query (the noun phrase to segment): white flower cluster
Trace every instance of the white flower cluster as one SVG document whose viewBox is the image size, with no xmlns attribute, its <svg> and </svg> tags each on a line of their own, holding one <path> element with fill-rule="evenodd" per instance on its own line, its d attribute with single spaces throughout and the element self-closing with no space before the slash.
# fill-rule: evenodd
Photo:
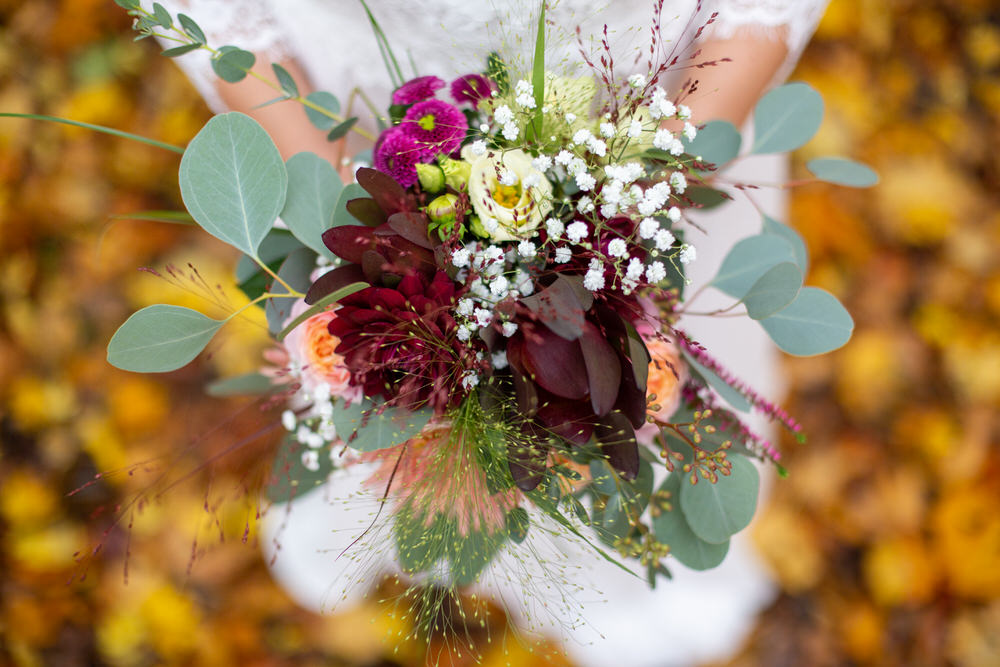
<svg viewBox="0 0 1000 667">
<path fill-rule="evenodd" d="M 302 464 L 307 470 L 314 471 L 319 470 L 319 450 L 336 439 L 337 433 L 332 418 L 334 405 L 329 386 L 325 384 L 318 384 L 310 390 L 300 389 L 292 400 L 292 404 L 310 405 L 299 417 L 292 409 L 287 409 L 282 413 L 281 420 L 282 425 L 291 435 L 293 439 L 306 447 L 302 454 Z M 332 460 L 334 455 L 332 448 L 330 454 Z"/>
<path fill-rule="evenodd" d="M 501 133 L 504 138 L 509 141 L 515 141 L 520 133 L 520 129 L 515 120 L 514 113 L 507 104 L 498 107 L 494 112 L 494 121 L 501 126 Z"/>
</svg>

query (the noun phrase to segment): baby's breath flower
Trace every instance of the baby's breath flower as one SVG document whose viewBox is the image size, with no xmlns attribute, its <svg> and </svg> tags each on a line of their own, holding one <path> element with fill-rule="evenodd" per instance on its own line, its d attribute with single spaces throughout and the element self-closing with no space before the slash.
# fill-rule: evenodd
<svg viewBox="0 0 1000 667">
<path fill-rule="evenodd" d="M 646 277 L 648 283 L 656 285 L 666 277 L 666 272 L 664 264 L 658 261 L 653 261 L 646 271 Z"/>
<path fill-rule="evenodd" d="M 672 207 L 667 211 L 667 216 L 671 221 L 676 223 L 680 220 L 681 216 L 681 210 L 677 207 Z"/>
<path fill-rule="evenodd" d="M 544 172 L 551 168 L 553 163 L 551 157 L 544 155 L 540 155 L 532 159 L 532 165 L 537 171 Z"/>
<path fill-rule="evenodd" d="M 669 150 L 671 143 L 674 139 L 673 135 L 668 129 L 661 128 L 655 132 L 653 140 L 653 146 L 658 149 L 665 151 Z"/>
<path fill-rule="evenodd" d="M 674 190 L 681 194 L 686 190 L 687 182 L 683 173 L 679 172 L 673 172 L 670 177 L 670 184 Z"/>
<path fill-rule="evenodd" d="M 513 122 L 510 122 L 503 125 L 501 132 L 504 138 L 511 142 L 517 139 L 520 130 L 517 124 Z"/>
<path fill-rule="evenodd" d="M 502 333 L 505 337 L 510 337 L 517 331 L 518 327 L 517 323 L 511 322 L 504 322 L 501 327 Z M 506 357 L 504 357 L 504 361 L 506 362 Z"/>
<path fill-rule="evenodd" d="M 650 217 L 644 217 L 639 225 L 639 236 L 643 239 L 652 239 L 659 229 L 659 225 L 658 221 Z"/>
<path fill-rule="evenodd" d="M 696 260 L 696 251 L 695 247 L 689 244 L 684 244 L 681 249 L 678 259 L 683 264 L 688 264 Z"/>
<path fill-rule="evenodd" d="M 637 119 L 633 119 L 630 124 L 627 133 L 630 138 L 636 138 L 640 136 L 643 130 L 642 123 Z"/>
<path fill-rule="evenodd" d="M 463 268 L 469 266 L 470 262 L 470 253 L 468 249 L 464 248 L 456 249 L 452 254 L 452 264 L 458 268 Z"/>
<path fill-rule="evenodd" d="M 596 291 L 604 288 L 605 284 L 604 269 L 603 265 L 599 259 L 595 258 L 591 260 L 587 273 L 584 275 L 584 287 L 590 291 Z"/>
<path fill-rule="evenodd" d="M 630 86 L 637 88 L 641 87 L 646 84 L 646 79 L 644 75 L 637 73 L 629 76 L 627 80 Z"/>
<path fill-rule="evenodd" d="M 508 362 L 505 350 L 500 350 L 492 355 L 491 360 L 492 366 L 494 369 L 501 370 L 507 368 L 509 362 Z M 506 327 L 507 324 L 513 324 L 516 331 L 516 324 L 512 323 L 506 323 L 502 326 Z"/>
<path fill-rule="evenodd" d="M 524 259 L 531 259 L 535 257 L 537 250 L 536 246 L 533 242 L 525 240 L 520 242 L 517 249 L 518 255 Z"/>
<path fill-rule="evenodd" d="M 697 134 L 697 128 L 689 122 L 686 122 L 683 129 L 683 132 L 688 141 L 693 141 Z"/>
<path fill-rule="evenodd" d="M 555 162 L 560 165 L 566 166 L 574 159 L 574 155 L 570 151 L 566 150 L 562 150 L 557 154 L 555 158 Z"/>
<path fill-rule="evenodd" d="M 486 309 L 480 308 L 474 309 L 473 317 L 476 323 L 480 327 L 484 327 L 489 325 L 492 321 L 492 312 Z"/>
<path fill-rule="evenodd" d="M 645 267 L 643 261 L 637 257 L 632 257 L 630 260 L 626 270 L 626 277 L 631 280 L 638 280 L 643 275 Z"/>
<path fill-rule="evenodd" d="M 508 186 L 513 186 L 518 183 L 518 176 L 512 169 L 501 168 L 498 180 L 501 185 Z"/>
<path fill-rule="evenodd" d="M 470 145 L 470 149 L 474 156 L 481 156 L 485 154 L 487 150 L 487 143 L 483 140 L 476 140 Z"/>
<path fill-rule="evenodd" d="M 289 432 L 296 430 L 297 423 L 295 413 L 291 410 L 286 410 L 282 412 L 281 419 L 282 426 Z"/>
<path fill-rule="evenodd" d="M 556 249 L 554 259 L 555 262 L 561 264 L 569 262 L 572 256 L 571 248 L 565 246 L 561 246 Z"/>
<path fill-rule="evenodd" d="M 615 238 L 608 243 L 608 254 L 613 257 L 623 257 L 627 252 L 627 244 L 622 238 Z"/>
<path fill-rule="evenodd" d="M 505 125 L 512 122 L 514 117 L 512 110 L 505 104 L 497 108 L 494 113 L 494 118 L 498 124 Z"/>
<path fill-rule="evenodd" d="M 559 220 L 555 218 L 550 218 L 545 222 L 547 234 L 551 240 L 556 241 L 561 237 L 565 230 L 564 224 Z"/>
<path fill-rule="evenodd" d="M 691 116 L 691 109 L 686 105 L 682 104 L 677 106 L 676 111 L 676 115 L 678 119 L 684 120 L 688 120 Z"/>
<path fill-rule="evenodd" d="M 675 241 L 675 238 L 671 232 L 664 229 L 660 229 L 655 234 L 654 241 L 657 249 L 661 251 L 665 251 L 671 247 Z"/>
<path fill-rule="evenodd" d="M 610 138 L 614 137 L 615 133 L 615 127 L 612 123 L 606 122 L 600 123 L 599 130 L 601 135 L 606 138 Z"/>
</svg>

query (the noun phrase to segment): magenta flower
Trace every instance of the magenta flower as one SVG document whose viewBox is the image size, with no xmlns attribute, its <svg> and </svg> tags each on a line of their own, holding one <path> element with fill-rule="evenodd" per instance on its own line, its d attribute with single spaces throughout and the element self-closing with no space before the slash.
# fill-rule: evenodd
<svg viewBox="0 0 1000 667">
<path fill-rule="evenodd" d="M 468 130 L 468 123 L 464 114 L 451 104 L 435 99 L 430 99 L 413 105 L 406 113 L 399 127 L 403 132 L 421 148 L 423 161 L 428 161 L 440 154 L 450 154 L 459 148 Z"/>
<path fill-rule="evenodd" d="M 453 99 L 458 103 L 470 103 L 476 107 L 481 100 L 490 98 L 493 89 L 492 84 L 488 78 L 478 74 L 467 74 L 456 79 L 451 83 L 450 90 Z"/>
<path fill-rule="evenodd" d="M 375 168 L 391 177 L 404 188 L 414 185 L 418 179 L 415 164 L 424 161 L 425 150 L 399 126 L 388 130 L 382 134 L 375 148 L 374 155 Z"/>
<path fill-rule="evenodd" d="M 435 76 L 421 76 L 404 83 L 392 93 L 392 103 L 395 105 L 409 105 L 433 97 L 438 89 L 442 88 L 447 84 L 443 80 Z"/>
</svg>

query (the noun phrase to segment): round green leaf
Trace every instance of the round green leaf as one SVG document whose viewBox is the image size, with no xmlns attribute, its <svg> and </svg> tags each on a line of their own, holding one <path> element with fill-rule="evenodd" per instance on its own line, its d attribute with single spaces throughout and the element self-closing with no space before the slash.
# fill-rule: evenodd
<svg viewBox="0 0 1000 667">
<path fill-rule="evenodd" d="M 668 491 L 671 495 L 672 509 L 661 513 L 651 521 L 657 540 L 669 546 L 670 552 L 678 561 L 691 569 L 701 571 L 711 569 L 721 564 L 728 552 L 729 546 L 728 540 L 718 544 L 709 543 L 701 539 L 691 530 L 678 504 L 679 490 L 681 483 L 680 477 L 676 474 L 670 474 L 661 487 L 661 491 Z"/>
<path fill-rule="evenodd" d="M 172 305 L 156 304 L 142 309 L 131 316 L 116 332 L 109 343 L 107 358 L 112 365 L 124 370 L 136 372 L 168 372 L 183 367 L 199 354 L 225 322 L 212 319 L 192 309 Z"/>
<path fill-rule="evenodd" d="M 301 292 L 306 291 L 311 283 L 310 274 L 315 268 L 316 254 L 310 249 L 300 247 L 290 253 L 283 262 L 278 272 L 278 277 L 294 289 Z M 292 310 L 299 297 L 290 295 L 286 297 L 277 297 L 268 299 L 265 303 L 265 313 L 270 333 L 275 334 L 281 331 L 291 316 Z M 269 291 L 272 294 L 287 294 L 287 290 L 277 280 L 271 284 Z"/>
<path fill-rule="evenodd" d="M 722 399 L 735 409 L 744 412 L 749 412 L 752 407 L 751 403 L 740 393 L 726 382 L 715 372 L 699 363 L 691 356 L 685 353 L 684 357 L 690 368 L 704 379 L 706 383 L 716 391 Z"/>
<path fill-rule="evenodd" d="M 764 213 L 762 233 L 776 235 L 786 240 L 791 246 L 794 252 L 795 260 L 804 276 L 808 268 L 808 252 L 804 241 L 799 233 L 789 226 L 776 220 L 765 214 Z"/>
<path fill-rule="evenodd" d="M 396 446 L 417 435 L 430 420 L 434 412 L 426 408 L 411 412 L 400 408 L 387 408 L 380 414 L 370 401 L 349 405 L 342 404 L 335 406 L 332 417 L 338 435 L 350 447 L 361 452 L 369 452 Z"/>
<path fill-rule="evenodd" d="M 854 325 L 851 316 L 834 296 L 820 288 L 804 287 L 792 303 L 776 314 L 761 320 L 761 324 L 780 349 L 795 356 L 811 356 L 825 353 L 841 347 L 850 339 Z"/>
<path fill-rule="evenodd" d="M 270 477 L 265 488 L 265 493 L 268 499 L 275 503 L 285 503 L 300 499 L 308 493 L 318 488 L 327 480 L 334 469 L 327 446 L 317 451 L 314 455 L 308 454 L 311 450 L 291 437 L 287 435 L 278 447 L 272 464 Z M 315 456 L 310 465 L 306 465 L 306 457 L 311 458 Z"/>
<path fill-rule="evenodd" d="M 256 59 L 253 53 L 229 45 L 219 48 L 219 54 L 211 60 L 211 65 L 217 76 L 229 83 L 235 83 L 244 79 L 255 64 Z"/>
<path fill-rule="evenodd" d="M 772 234 L 761 234 L 741 240 L 729 251 L 711 284 L 725 293 L 737 299 L 742 299 L 758 279 L 774 266 L 784 262 L 796 262 L 796 257 L 791 245 L 782 237 Z"/>
<path fill-rule="evenodd" d="M 209 233 L 254 257 L 259 245 L 270 229 L 284 206 L 287 186 L 287 172 L 278 150 L 266 132 L 256 121 L 241 113 L 233 112 L 213 117 L 188 145 L 181 160 L 179 180 L 183 201 L 194 219 Z"/>
<path fill-rule="evenodd" d="M 341 192 L 335 207 L 331 226 L 335 227 L 345 225 L 356 225 L 363 224 L 356 218 L 355 218 L 347 208 L 347 203 L 353 199 L 365 198 L 369 196 L 369 193 L 356 183 L 351 183 L 344 186 Z"/>
<path fill-rule="evenodd" d="M 312 152 L 302 152 L 291 157 L 287 162 L 288 182 L 287 195 L 281 217 L 295 237 L 312 250 L 330 259 L 336 258 L 322 241 L 322 233 L 332 226 L 333 214 L 344 186 L 335 169 L 325 160 Z"/>
<path fill-rule="evenodd" d="M 331 93 L 323 91 L 317 91 L 305 96 L 308 101 L 328 111 L 333 114 L 339 114 L 340 108 L 339 100 Z M 324 131 L 328 131 L 334 127 L 338 121 L 334 118 L 308 106 L 303 106 L 305 112 L 310 122 L 317 128 Z"/>
<path fill-rule="evenodd" d="M 873 169 L 866 165 L 846 158 L 818 158 L 809 161 L 806 165 L 807 169 L 819 179 L 829 182 L 850 187 L 865 188 L 876 185 L 879 181 L 879 176 Z"/>
<path fill-rule="evenodd" d="M 728 121 L 716 120 L 707 123 L 698 132 L 693 141 L 683 140 L 686 152 L 691 155 L 700 157 L 704 160 L 720 167 L 735 158 L 739 151 L 741 143 L 741 135 L 735 126 Z"/>
<path fill-rule="evenodd" d="M 753 319 L 760 320 L 775 314 L 790 304 L 796 297 L 802 287 L 803 277 L 801 272 L 796 264 L 792 262 L 784 262 L 773 267 L 756 281 L 745 296 L 743 300 L 749 316 Z"/>
<path fill-rule="evenodd" d="M 719 475 L 716 484 L 700 478 L 697 484 L 692 485 L 686 479 L 680 484 L 679 503 L 685 519 L 695 534 L 704 541 L 719 545 L 748 525 L 755 512 L 759 487 L 759 475 L 755 467 L 745 457 L 730 454 L 727 459 L 733 464 L 730 476 Z"/>
<path fill-rule="evenodd" d="M 807 84 L 798 82 L 784 85 L 774 89 L 764 96 L 757 104 L 754 113 L 754 141 L 751 152 L 756 154 L 785 152 L 799 148 L 812 138 L 821 124 L 824 109 L 822 96 Z"/>
</svg>

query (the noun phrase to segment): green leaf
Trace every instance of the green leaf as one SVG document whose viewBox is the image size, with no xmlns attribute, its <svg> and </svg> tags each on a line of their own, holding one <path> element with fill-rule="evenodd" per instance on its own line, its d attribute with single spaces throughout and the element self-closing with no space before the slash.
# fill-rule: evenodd
<svg viewBox="0 0 1000 667">
<path fill-rule="evenodd" d="M 711 284 L 723 292 L 737 299 L 742 299 L 758 279 L 772 267 L 783 262 L 796 262 L 796 256 L 791 246 L 784 238 L 771 234 L 762 234 L 742 239 L 729 251 Z"/>
<path fill-rule="evenodd" d="M 189 43 L 162 51 L 160 55 L 172 58 L 177 57 L 201 48 L 201 45 L 196 43 Z"/>
<path fill-rule="evenodd" d="M 186 150 L 182 147 L 169 144 L 141 136 L 102 126 L 47 115 L 0 112 L 0 117 L 6 117 L 47 121 L 79 127 L 111 135 L 129 139 L 182 154 Z"/>
<path fill-rule="evenodd" d="M 278 272 L 278 277 L 297 291 L 305 293 L 311 283 L 310 275 L 315 268 L 316 254 L 309 248 L 300 248 L 291 252 L 286 258 Z M 269 331 L 274 334 L 282 330 L 284 322 L 289 318 L 293 307 L 300 297 L 291 296 L 273 298 L 266 300 L 265 311 Z M 288 292 L 280 282 L 274 281 L 269 290 L 271 294 L 285 294 Z"/>
<path fill-rule="evenodd" d="M 354 199 L 369 197 L 369 193 L 356 183 L 350 183 L 345 186 L 341 192 L 334 210 L 332 221 L 332 226 L 335 227 L 345 225 L 358 225 L 363 223 L 354 217 L 346 207 L 348 202 Z"/>
<path fill-rule="evenodd" d="M 288 230 L 278 229 L 271 229 L 258 248 L 258 259 L 276 271 L 280 266 L 281 262 L 294 250 L 304 247 Z M 257 262 L 243 254 L 237 264 L 235 275 L 237 282 L 242 283 L 254 276 L 263 272 Z M 277 266 L 272 267 L 276 262 Z M 271 280 L 270 275 L 267 280 Z"/>
<path fill-rule="evenodd" d="M 196 225 L 194 219 L 185 211 L 150 210 L 110 216 L 111 219 L 118 220 L 137 220 L 161 222 L 186 225 Z"/>
<path fill-rule="evenodd" d="M 334 303 L 347 296 L 370 286 L 367 282 L 357 282 L 346 286 L 332 293 L 327 295 L 315 303 L 308 309 L 299 315 L 280 332 L 276 336 L 276 340 L 279 342 L 283 341 L 285 337 L 299 325 L 314 315 L 324 310 Z"/>
<path fill-rule="evenodd" d="M 113 0 L 117 5 L 126 9 L 133 10 L 140 9 L 141 6 L 139 0 Z"/>
<path fill-rule="evenodd" d="M 876 185 L 879 181 L 879 176 L 872 168 L 859 162 L 844 158 L 829 157 L 813 159 L 806 163 L 807 169 L 818 178 L 828 182 L 851 187 L 864 188 Z"/>
<path fill-rule="evenodd" d="M 762 233 L 776 235 L 786 240 L 791 246 L 795 257 L 795 261 L 804 276 L 808 269 L 808 252 L 804 241 L 799 233 L 791 227 L 780 222 L 765 214 L 764 213 Z"/>
<path fill-rule="evenodd" d="M 278 150 L 266 132 L 256 121 L 241 113 L 232 112 L 213 117 L 190 143 L 181 161 L 179 179 L 182 198 L 188 210 L 199 224 L 209 233 L 254 257 L 259 245 L 270 229 L 283 207 L 287 188 L 287 172 Z"/>
<path fill-rule="evenodd" d="M 543 110 L 545 95 L 544 87 L 545 81 L 545 43 L 546 33 L 545 16 L 546 2 L 542 0 L 540 4 L 532 69 L 532 82 L 535 105 L 535 115 L 533 121 L 533 126 L 537 134 L 543 126 L 544 115 Z"/>
<path fill-rule="evenodd" d="M 196 22 L 186 14 L 178 13 L 177 18 L 186 34 L 196 41 L 201 45 L 205 45 L 207 41 L 205 34 Z"/>
<path fill-rule="evenodd" d="M 276 63 L 272 63 L 272 68 L 276 76 L 281 89 L 290 97 L 299 97 L 299 92 L 298 87 L 292 75 L 283 67 Z"/>
<path fill-rule="evenodd" d="M 820 288 L 803 287 L 793 302 L 778 313 L 759 322 L 778 346 L 787 353 L 797 356 L 811 356 L 825 353 L 843 346 L 850 339 L 854 325 L 851 316 L 834 296 Z"/>
<path fill-rule="evenodd" d="M 709 187 L 693 185 L 688 188 L 685 194 L 691 201 L 700 206 L 701 210 L 710 210 L 732 199 L 723 192 Z"/>
<path fill-rule="evenodd" d="M 311 152 L 303 152 L 290 157 L 286 164 L 289 179 L 285 206 L 280 215 L 292 233 L 304 244 L 319 254 L 332 260 L 336 258 L 322 241 L 322 233 L 332 226 L 333 214 L 344 186 L 335 169 L 325 160 Z"/>
<path fill-rule="evenodd" d="M 771 268 L 755 282 L 743 299 L 748 314 L 752 319 L 759 320 L 772 316 L 788 306 L 797 296 L 802 286 L 803 276 L 797 265 L 792 262 L 784 262 Z"/>
<path fill-rule="evenodd" d="M 340 113 L 340 105 L 339 101 L 333 94 L 323 91 L 318 91 L 308 94 L 305 99 L 335 115 Z M 337 119 L 314 109 L 308 106 L 303 106 L 305 112 L 310 122 L 318 129 L 324 131 L 328 131 L 337 123 Z"/>
<path fill-rule="evenodd" d="M 159 3 L 154 2 L 152 6 L 154 18 L 163 28 L 170 29 L 173 25 L 171 14 Z"/>
<path fill-rule="evenodd" d="M 434 413 L 431 409 L 425 408 L 415 411 L 410 411 L 400 408 L 387 407 L 379 414 L 377 406 L 366 400 L 359 404 L 346 405 L 342 404 L 335 406 L 332 417 L 338 434 L 348 446 L 358 451 L 369 452 L 396 446 L 417 435 L 430 420 Z"/>
<path fill-rule="evenodd" d="M 254 54 L 231 45 L 220 47 L 219 53 L 211 62 L 212 67 L 218 77 L 229 83 L 235 83 L 244 79 L 253 67 L 256 61 Z"/>
<path fill-rule="evenodd" d="M 701 376 L 704 381 L 719 394 L 719 396 L 735 409 L 744 412 L 749 412 L 752 407 L 751 403 L 739 392 L 722 379 L 718 374 L 699 363 L 691 356 L 684 352 L 684 356 L 691 369 Z"/>
<path fill-rule="evenodd" d="M 272 473 L 265 490 L 266 497 L 275 503 L 286 503 L 301 498 L 307 493 L 321 486 L 327 479 L 334 468 L 329 455 L 329 449 L 325 447 L 317 450 L 316 469 L 312 470 L 304 466 L 303 455 L 310 449 L 287 435 L 277 450 L 272 466 Z"/>
<path fill-rule="evenodd" d="M 741 143 L 741 135 L 737 128 L 729 121 L 716 120 L 707 122 L 698 132 L 694 141 L 682 140 L 685 146 L 685 151 L 692 156 L 700 156 L 703 160 L 711 163 L 718 167 L 723 166 L 737 156 Z"/>
<path fill-rule="evenodd" d="M 344 137 L 357 122 L 359 117 L 351 117 L 331 129 L 327 135 L 327 140 L 332 142 Z"/>
<path fill-rule="evenodd" d="M 680 493 L 681 480 L 678 474 L 672 473 L 664 482 L 660 490 L 669 492 L 672 505 L 671 510 L 662 512 L 651 521 L 657 540 L 669 546 L 671 554 L 681 563 L 694 570 L 701 571 L 711 569 L 721 564 L 728 552 L 729 546 L 728 540 L 718 544 L 707 542 L 698 537 L 687 523 L 678 501 Z"/>
<path fill-rule="evenodd" d="M 256 395 L 270 393 L 276 386 L 271 378 L 260 373 L 250 373 L 242 375 L 217 380 L 206 386 L 206 394 L 215 397 L 225 397 L 243 395 Z"/>
<path fill-rule="evenodd" d="M 205 347 L 225 322 L 212 319 L 194 310 L 172 305 L 157 304 L 142 309 L 131 316 L 116 332 L 109 343 L 107 359 L 114 367 L 135 372 L 168 372 L 182 367 L 194 359 Z"/>
<path fill-rule="evenodd" d="M 755 512 L 759 488 L 759 475 L 753 464 L 743 456 L 729 454 L 727 458 L 732 464 L 731 474 L 727 476 L 719 475 L 716 484 L 701 478 L 694 486 L 685 479 L 679 486 L 679 504 L 685 519 L 695 534 L 701 539 L 714 544 L 722 544 L 749 524 Z"/>
<path fill-rule="evenodd" d="M 799 82 L 782 85 L 772 90 L 759 101 L 754 112 L 754 141 L 751 152 L 755 154 L 784 152 L 799 148 L 812 138 L 821 124 L 824 109 L 822 96 L 807 84 Z"/>
</svg>

